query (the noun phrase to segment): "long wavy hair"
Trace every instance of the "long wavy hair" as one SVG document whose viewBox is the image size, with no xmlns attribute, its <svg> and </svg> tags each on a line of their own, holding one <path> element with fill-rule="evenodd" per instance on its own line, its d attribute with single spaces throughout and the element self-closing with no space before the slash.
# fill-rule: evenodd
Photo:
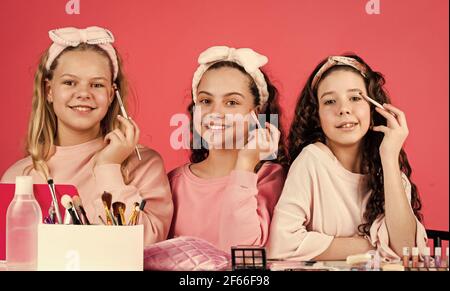
<svg viewBox="0 0 450 291">
<path fill-rule="evenodd" d="M 326 143 L 326 137 L 321 127 L 319 116 L 319 104 L 317 94 L 318 83 L 313 89 L 312 81 L 318 70 L 323 66 L 327 59 L 325 59 L 318 64 L 308 79 L 299 97 L 296 107 L 293 120 L 288 137 L 288 143 L 290 159 L 293 162 L 303 149 L 310 144 L 317 142 Z M 358 227 L 359 232 L 368 235 L 370 227 L 377 218 L 384 214 L 384 202 L 383 171 L 380 157 L 379 148 L 384 136 L 382 133 L 369 130 L 363 138 L 361 150 L 362 154 L 361 171 L 367 175 L 366 186 L 372 190 L 364 213 L 364 218 L 365 222 Z M 355 59 L 367 67 L 367 76 L 364 80 L 368 95 L 379 103 L 390 103 L 390 99 L 387 92 L 384 88 L 385 80 L 382 74 L 372 70 L 364 60 L 357 55 L 347 54 L 345 56 Z M 411 180 L 411 176 L 412 170 L 405 151 L 401 149 L 399 156 L 400 169 L 408 178 L 411 183 L 411 203 L 415 216 L 422 222 L 422 216 L 420 212 L 422 205 L 416 185 Z M 386 119 L 375 111 L 373 106 L 371 106 L 371 126 L 387 125 Z M 321 79 L 322 80 L 328 75 L 335 71 L 340 70 L 352 71 L 359 75 L 359 71 L 349 66 L 338 65 L 333 67 L 324 73 Z"/>
<path fill-rule="evenodd" d="M 26 168 L 24 173 L 28 174 L 34 169 L 46 179 L 50 178 L 51 174 L 46 162 L 53 156 L 52 150 L 57 134 L 57 128 L 58 126 L 57 117 L 53 109 L 53 105 L 47 101 L 46 80 L 52 80 L 54 71 L 58 65 L 58 61 L 61 56 L 70 51 L 93 51 L 109 60 L 111 72 L 111 76 L 113 76 L 113 66 L 108 53 L 98 46 L 83 43 L 75 47 L 68 47 L 58 56 L 52 64 L 49 70 L 46 69 L 46 64 L 48 57 L 48 48 L 41 57 L 35 74 L 31 115 L 29 121 L 27 138 L 26 143 L 26 153 L 30 155 L 32 160 L 32 165 Z M 120 111 L 120 107 L 116 98 L 113 99 L 106 114 L 102 120 L 100 126 L 102 135 L 105 135 L 119 126 L 116 119 Z M 126 107 L 128 88 L 126 79 L 122 70 L 122 63 L 119 54 L 117 53 L 119 66 L 117 79 L 115 81 L 122 98 Z M 126 166 L 128 163 L 128 158 L 121 164 L 121 171 L 126 183 L 129 183 L 129 175 Z"/>
<path fill-rule="evenodd" d="M 281 121 L 281 110 L 278 101 L 279 94 L 277 88 L 272 83 L 268 77 L 267 74 L 262 71 L 266 82 L 269 95 L 266 105 L 264 107 L 262 112 L 259 112 L 259 119 L 263 114 L 265 117 L 265 122 L 270 122 L 270 115 L 275 113 L 278 117 L 278 128 L 281 134 L 278 146 L 278 152 L 276 160 L 270 161 L 280 164 L 284 169 L 288 168 L 289 164 L 286 147 L 285 146 L 285 136 L 283 132 Z M 244 68 L 235 62 L 227 61 L 222 61 L 216 63 L 209 67 L 207 71 L 223 68 L 233 68 L 238 70 L 248 77 L 250 86 L 250 91 L 254 98 L 254 106 L 259 105 L 260 99 L 258 88 L 252 77 L 246 72 Z M 190 161 L 193 163 L 198 163 L 208 158 L 209 150 L 203 147 L 204 141 L 201 139 L 201 148 L 199 149 L 194 148 L 193 144 L 193 140 L 198 138 L 202 139 L 198 134 L 193 127 L 193 123 L 191 121 L 191 133 L 193 137 L 191 140 L 191 148 Z M 193 119 L 193 110 L 195 103 L 192 101 L 188 108 L 192 121 Z M 258 163 L 255 167 L 254 172 L 258 172 L 262 165 L 268 161 L 264 160 Z"/>
</svg>

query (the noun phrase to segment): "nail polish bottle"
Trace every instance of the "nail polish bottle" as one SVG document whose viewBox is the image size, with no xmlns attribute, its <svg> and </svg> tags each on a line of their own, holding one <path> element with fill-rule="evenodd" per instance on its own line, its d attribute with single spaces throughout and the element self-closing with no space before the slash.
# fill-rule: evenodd
<svg viewBox="0 0 450 291">
<path fill-rule="evenodd" d="M 446 247 L 446 266 L 448 270 L 449 267 L 449 247 Z"/>
<path fill-rule="evenodd" d="M 431 267 L 430 261 L 430 257 L 431 253 L 430 247 L 425 247 L 423 251 L 424 261 L 424 267 L 428 268 Z"/>
<path fill-rule="evenodd" d="M 409 247 L 404 247 L 403 250 L 403 266 L 406 268 L 410 267 L 409 266 L 409 260 L 410 254 Z"/>
<path fill-rule="evenodd" d="M 434 255 L 435 263 L 435 267 L 437 268 L 441 267 L 441 247 L 436 247 L 435 250 Z"/>
<path fill-rule="evenodd" d="M 417 247 L 413 247 L 412 250 L 412 267 L 414 268 L 418 268 L 419 258 L 419 251 Z"/>
</svg>

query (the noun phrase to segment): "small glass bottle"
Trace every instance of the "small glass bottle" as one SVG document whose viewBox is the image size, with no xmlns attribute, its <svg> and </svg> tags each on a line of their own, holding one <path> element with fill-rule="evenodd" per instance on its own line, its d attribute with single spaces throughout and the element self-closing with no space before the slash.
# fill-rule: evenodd
<svg viewBox="0 0 450 291">
<path fill-rule="evenodd" d="M 37 269 L 37 243 L 38 224 L 42 222 L 42 213 L 39 205 L 34 196 L 33 189 L 33 180 L 31 176 L 16 176 L 15 195 L 8 208 L 6 218 L 6 257 L 8 270 L 28 271 Z"/>
</svg>

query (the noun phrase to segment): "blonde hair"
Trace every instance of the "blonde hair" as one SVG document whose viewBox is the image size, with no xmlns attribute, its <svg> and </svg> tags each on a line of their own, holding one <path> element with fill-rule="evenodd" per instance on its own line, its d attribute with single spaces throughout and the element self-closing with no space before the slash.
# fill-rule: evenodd
<svg viewBox="0 0 450 291">
<path fill-rule="evenodd" d="M 51 174 L 46 162 L 53 156 L 52 149 L 57 133 L 57 119 L 52 104 L 47 101 L 46 80 L 52 80 L 54 71 L 58 64 L 58 59 L 65 53 L 69 51 L 94 51 L 108 58 L 111 70 L 111 77 L 113 80 L 113 65 L 107 53 L 100 46 L 82 43 L 76 47 L 68 47 L 58 56 L 52 64 L 48 71 L 45 67 L 48 57 L 48 50 L 41 56 L 34 80 L 34 84 L 31 116 L 29 121 L 26 148 L 27 153 L 31 156 L 32 164 L 23 171 L 29 173 L 33 168 L 47 180 Z M 111 103 L 105 116 L 100 123 L 101 132 L 103 136 L 119 126 L 116 120 L 116 118 L 120 111 L 119 104 L 116 97 Z M 120 57 L 117 53 L 118 59 L 118 75 L 115 81 L 124 103 L 125 108 L 127 103 L 128 86 L 122 70 L 122 62 Z M 129 174 L 126 168 L 129 160 L 128 158 L 121 164 L 121 170 L 126 184 L 129 184 Z"/>
</svg>

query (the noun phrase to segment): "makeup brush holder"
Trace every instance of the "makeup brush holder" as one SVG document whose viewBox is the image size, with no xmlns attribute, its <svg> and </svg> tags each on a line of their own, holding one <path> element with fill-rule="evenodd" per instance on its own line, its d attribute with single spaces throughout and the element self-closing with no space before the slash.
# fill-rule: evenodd
<svg viewBox="0 0 450 291">
<path fill-rule="evenodd" d="M 143 271 L 143 258 L 144 232 L 143 225 L 129 226 L 80 225 L 39 224 L 38 229 L 38 270 L 51 270 L 68 271 L 72 270 L 91 271 L 95 270 L 110 271 Z"/>
</svg>

